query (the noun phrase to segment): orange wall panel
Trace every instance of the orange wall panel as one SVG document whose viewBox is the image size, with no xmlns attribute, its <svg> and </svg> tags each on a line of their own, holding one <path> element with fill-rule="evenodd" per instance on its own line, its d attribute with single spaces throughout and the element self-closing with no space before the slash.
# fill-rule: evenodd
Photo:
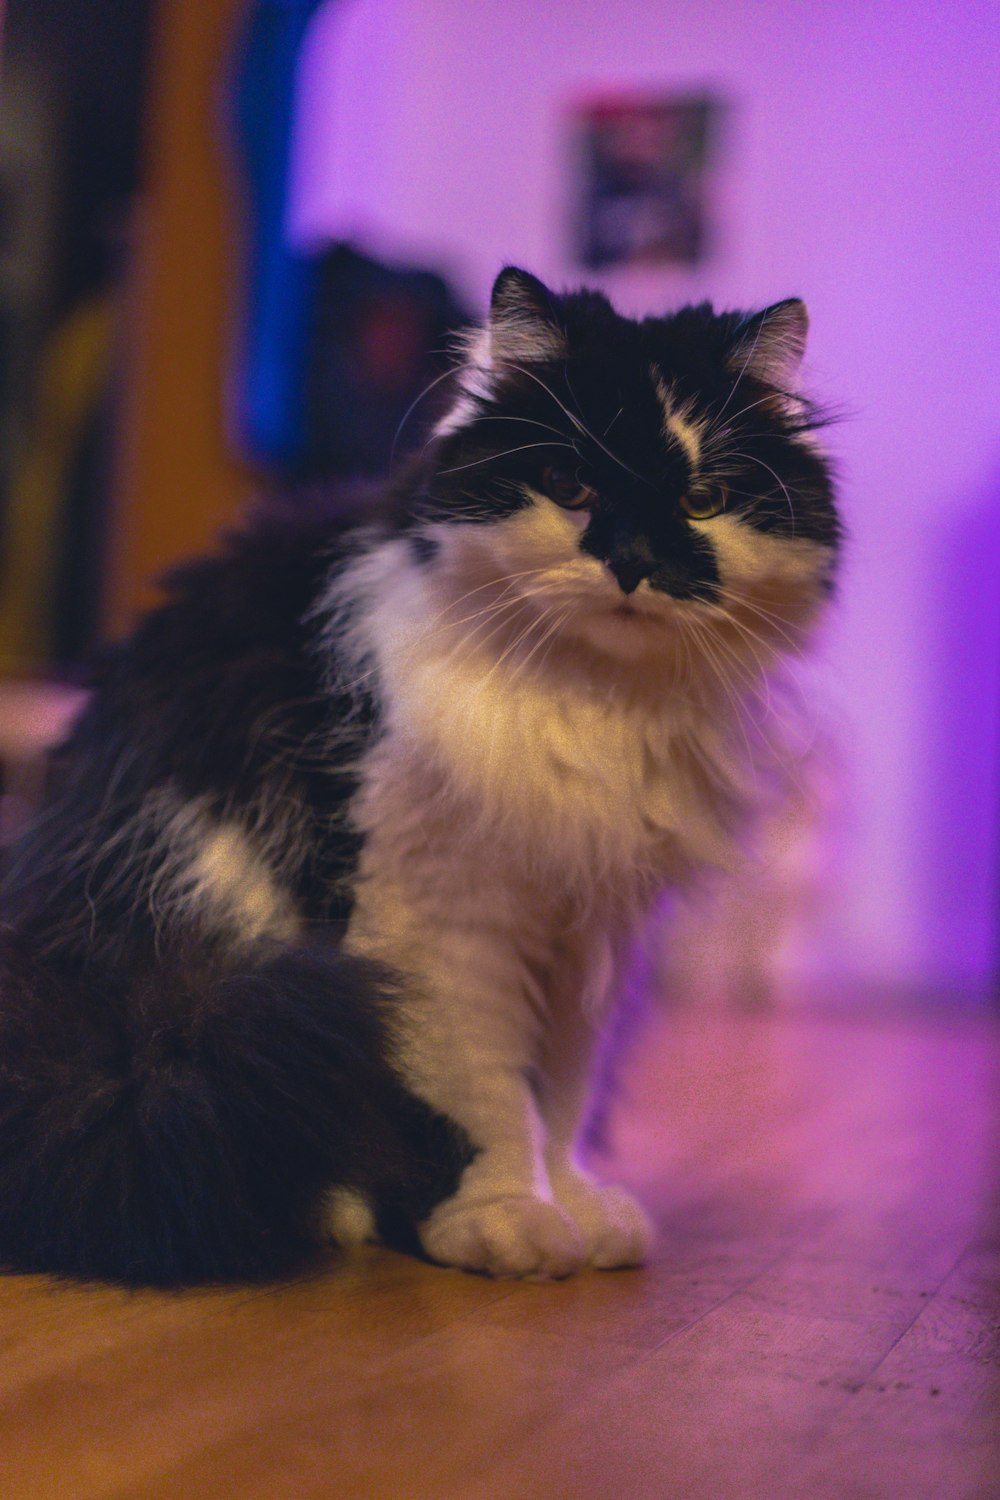
<svg viewBox="0 0 1000 1500">
<path fill-rule="evenodd" d="M 128 627 L 139 609 L 156 597 L 151 580 L 173 561 L 209 547 L 220 527 L 233 520 L 255 483 L 254 472 L 238 461 L 226 436 L 225 389 L 238 311 L 240 265 L 239 194 L 226 135 L 224 84 L 244 0 L 162 0 L 154 52 L 148 120 L 146 189 L 140 206 L 125 328 L 125 388 L 105 612 L 107 628 L 115 634 Z"/>
</svg>

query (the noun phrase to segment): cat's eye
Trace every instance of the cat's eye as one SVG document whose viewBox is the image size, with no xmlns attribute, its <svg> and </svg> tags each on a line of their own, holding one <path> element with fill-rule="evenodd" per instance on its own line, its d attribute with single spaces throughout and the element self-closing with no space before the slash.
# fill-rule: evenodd
<svg viewBox="0 0 1000 1500">
<path fill-rule="evenodd" d="M 710 519 L 720 514 L 725 509 L 729 491 L 725 484 L 716 483 L 712 488 L 699 493 L 682 495 L 680 502 L 682 508 L 691 519 L 700 520 Z"/>
<path fill-rule="evenodd" d="M 546 495 L 563 508 L 568 509 L 580 509 L 589 504 L 593 497 L 593 490 L 588 486 L 581 483 L 575 472 L 558 466 L 546 466 L 542 472 L 541 488 Z"/>
</svg>

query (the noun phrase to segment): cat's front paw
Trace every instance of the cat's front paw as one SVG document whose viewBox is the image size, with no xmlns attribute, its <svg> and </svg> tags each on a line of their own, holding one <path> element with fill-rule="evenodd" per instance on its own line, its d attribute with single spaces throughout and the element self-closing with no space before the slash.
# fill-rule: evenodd
<svg viewBox="0 0 1000 1500">
<path fill-rule="evenodd" d="M 574 1172 L 553 1180 L 554 1195 L 559 1205 L 574 1221 L 584 1244 L 586 1263 L 597 1269 L 617 1269 L 641 1265 L 647 1258 L 653 1236 L 653 1230 L 645 1211 L 633 1197 L 620 1187 L 600 1185 L 581 1173 Z"/>
<path fill-rule="evenodd" d="M 529 1195 L 499 1197 L 483 1201 L 463 1201 L 459 1195 L 442 1203 L 421 1227 L 420 1236 L 426 1254 L 439 1263 L 495 1276 L 546 1279 L 562 1278 L 579 1269 L 586 1260 L 583 1243 L 571 1220 L 557 1206 Z"/>
</svg>

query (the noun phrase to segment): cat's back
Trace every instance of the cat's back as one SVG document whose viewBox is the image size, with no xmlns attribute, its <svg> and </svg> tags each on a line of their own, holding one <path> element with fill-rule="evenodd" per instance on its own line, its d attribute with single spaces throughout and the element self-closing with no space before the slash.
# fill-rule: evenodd
<svg viewBox="0 0 1000 1500">
<path fill-rule="evenodd" d="M 141 758 L 149 775 L 161 773 L 200 784 L 231 787 L 248 755 L 253 759 L 252 731 L 278 721 L 286 733 L 307 734 L 324 711 L 323 675 L 312 647 L 313 630 L 309 616 L 321 586 L 347 544 L 351 529 L 347 523 L 302 522 L 267 513 L 245 529 L 226 536 L 218 553 L 180 565 L 164 580 L 165 599 L 141 621 L 133 636 L 109 650 L 97 668 L 91 703 L 55 760 L 56 782 L 94 752 L 107 763 L 108 751 L 127 742 L 131 758 Z"/>
<path fill-rule="evenodd" d="M 205 849 L 238 847 L 244 862 L 271 872 L 279 847 L 295 899 L 299 887 L 328 886 L 353 864 L 354 846 L 336 816 L 354 787 L 350 774 L 339 775 L 329 756 L 330 726 L 348 710 L 329 689 L 324 665 L 314 648 L 311 612 L 322 585 L 350 543 L 351 525 L 265 513 L 246 528 L 227 537 L 216 554 L 181 566 L 164 582 L 166 596 L 129 638 L 110 649 L 96 670 L 91 700 L 51 762 L 47 804 L 15 848 L 3 882 L 4 917 L 47 921 L 90 908 L 97 891 L 105 916 L 132 927 L 137 889 L 164 883 L 181 888 L 191 874 L 173 865 L 195 865 Z M 368 732 L 352 705 L 355 733 Z"/>
</svg>

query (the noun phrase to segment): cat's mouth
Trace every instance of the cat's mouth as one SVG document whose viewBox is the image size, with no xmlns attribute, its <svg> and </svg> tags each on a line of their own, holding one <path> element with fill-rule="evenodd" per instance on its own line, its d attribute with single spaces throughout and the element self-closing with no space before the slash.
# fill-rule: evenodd
<svg viewBox="0 0 1000 1500">
<path fill-rule="evenodd" d="M 640 608 L 628 601 L 620 601 L 609 608 L 607 612 L 615 618 L 638 622 L 646 624 L 656 623 L 655 617 L 648 611 Z"/>
</svg>

